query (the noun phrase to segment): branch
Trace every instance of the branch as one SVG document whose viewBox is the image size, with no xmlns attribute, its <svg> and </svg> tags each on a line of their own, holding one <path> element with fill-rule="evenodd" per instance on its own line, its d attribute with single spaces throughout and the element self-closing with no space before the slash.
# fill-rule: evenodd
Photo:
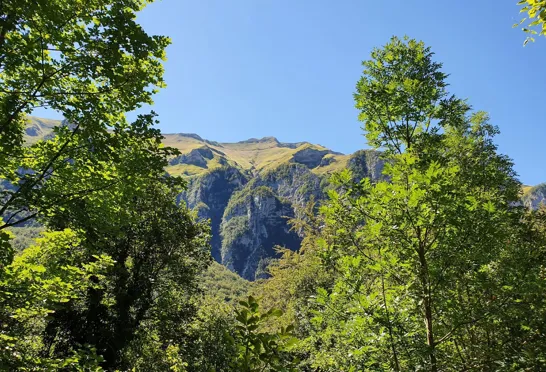
<svg viewBox="0 0 546 372">
<path fill-rule="evenodd" d="M 38 213 L 39 212 L 35 212 L 17 221 L 15 221 L 11 223 L 7 223 L 0 226 L 0 230 L 25 222 L 35 217 Z"/>
<path fill-rule="evenodd" d="M 44 179 L 48 171 L 56 160 L 61 156 L 65 149 L 72 140 L 79 128 L 79 123 L 72 132 L 70 137 L 65 142 L 57 152 L 50 160 L 46 165 L 46 166 L 42 168 L 41 173 L 33 182 L 29 183 L 25 183 L 18 188 L 16 192 L 12 194 L 8 200 L 0 210 L 0 216 L 2 216 L 20 193 L 31 189 Z M 0 227 L 1 229 L 5 227 Z"/>
</svg>

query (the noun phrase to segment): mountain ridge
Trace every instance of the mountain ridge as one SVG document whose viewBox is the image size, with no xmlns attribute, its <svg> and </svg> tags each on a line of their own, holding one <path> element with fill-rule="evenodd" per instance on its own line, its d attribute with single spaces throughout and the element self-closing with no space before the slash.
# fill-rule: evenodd
<svg viewBox="0 0 546 372">
<path fill-rule="evenodd" d="M 346 167 L 351 167 L 357 176 L 378 179 L 381 175 L 382 163 L 378 151 L 364 150 L 348 156 L 320 145 L 307 142 L 283 143 L 275 137 L 252 138 L 237 142 L 218 142 L 205 139 L 194 133 L 165 133 L 162 144 L 179 149 L 180 154 L 169 158 L 166 172 L 175 176 L 182 176 L 187 179 L 187 188 L 177 197 L 196 211 L 199 217 L 210 221 L 212 234 L 211 245 L 214 259 L 232 271 L 249 280 L 267 277 L 267 265 L 278 256 L 276 247 L 281 246 L 293 250 L 298 250 L 303 236 L 291 228 L 289 219 L 301 217 L 300 210 L 311 200 L 320 201 L 325 199 L 329 175 Z M 26 141 L 31 144 L 52 133 L 54 124 L 61 125 L 62 121 L 52 121 L 30 116 L 28 127 L 33 129 L 27 132 Z"/>
<path fill-rule="evenodd" d="M 256 174 L 276 167 L 284 163 L 289 162 L 304 164 L 318 174 L 328 174 L 345 167 L 350 156 L 327 148 L 318 144 L 312 144 L 306 141 L 291 143 L 281 142 L 275 137 L 252 138 L 236 142 L 220 142 L 207 140 L 194 133 L 164 133 L 164 144 L 179 149 L 183 158 L 170 159 L 167 171 L 172 175 L 193 176 L 201 174 L 207 170 L 211 170 L 229 164 L 235 166 L 245 171 L 250 171 Z"/>
<path fill-rule="evenodd" d="M 339 153 L 320 145 L 307 142 L 283 143 L 275 137 L 252 138 L 237 142 L 218 142 L 205 139 L 194 133 L 164 133 L 163 145 L 177 148 L 181 153 L 168 159 L 167 173 L 187 178 L 187 188 L 177 197 L 198 213 L 198 218 L 210 220 L 212 237 L 211 241 L 212 255 L 216 261 L 249 281 L 267 277 L 267 266 L 278 257 L 276 246 L 298 250 L 303 236 L 292 229 L 289 220 L 303 217 L 302 210 L 308 202 L 313 201 L 320 203 L 326 200 L 327 190 L 332 187 L 329 182 L 329 176 L 335 172 L 347 168 L 352 171 L 355 179 L 370 178 L 373 182 L 382 179 L 383 160 L 378 150 L 361 150 L 349 155 Z M 30 117 L 26 135 L 27 142 L 31 144 L 52 135 L 54 125 L 62 122 Z M 534 187 L 524 186 L 522 201 L 528 207 L 535 208 L 546 200 L 546 186 L 538 185 Z"/>
</svg>

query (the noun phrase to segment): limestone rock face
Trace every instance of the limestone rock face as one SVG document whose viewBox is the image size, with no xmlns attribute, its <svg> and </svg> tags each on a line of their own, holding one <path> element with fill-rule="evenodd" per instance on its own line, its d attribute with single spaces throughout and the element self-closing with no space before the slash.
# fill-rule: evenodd
<svg viewBox="0 0 546 372">
<path fill-rule="evenodd" d="M 212 237 L 211 241 L 212 251 L 212 256 L 219 262 L 221 261 L 220 250 L 221 250 L 220 227 L 221 222 L 224 211 L 230 199 L 235 191 L 241 189 L 247 182 L 247 177 L 237 169 L 232 167 L 224 167 L 207 172 L 200 176 L 190 179 L 187 190 L 180 195 L 180 199 L 185 200 L 190 208 L 196 209 L 200 218 L 210 220 Z"/>
<path fill-rule="evenodd" d="M 174 158 L 169 161 L 169 165 L 187 164 L 202 167 L 206 167 L 207 163 L 206 159 L 213 159 L 214 155 L 211 149 L 207 147 L 200 148 L 194 149 L 188 153 L 180 155 Z"/>
<path fill-rule="evenodd" d="M 546 205 L 546 183 L 543 183 L 536 186 L 532 187 L 524 193 L 522 200 L 524 206 L 530 209 L 538 209 L 542 205 Z"/>
<path fill-rule="evenodd" d="M 263 261 L 276 256 L 275 247 L 279 245 L 294 250 L 298 248 L 301 241 L 300 237 L 293 231 L 291 231 L 286 219 L 294 216 L 293 210 L 289 202 L 281 199 L 269 188 L 263 186 L 240 191 L 229 204 L 224 214 L 221 229 L 222 242 L 221 261 L 227 268 L 238 273 L 244 278 L 250 280 L 255 280 L 258 268 Z"/>
<path fill-rule="evenodd" d="M 189 180 L 188 188 L 180 197 L 193 209 L 197 210 L 199 218 L 210 219 L 212 236 L 212 254 L 215 259 L 233 271 L 250 280 L 265 276 L 264 271 L 270 260 L 276 257 L 275 246 L 280 246 L 295 250 L 299 248 L 302 237 L 292 230 L 288 220 L 294 217 L 310 199 L 320 200 L 325 197 L 321 187 L 321 178 L 302 165 L 287 163 L 274 170 L 252 177 L 233 167 L 225 166 Z"/>
<path fill-rule="evenodd" d="M 25 130 L 25 134 L 28 136 L 38 136 L 42 134 L 40 128 L 36 125 L 30 125 L 32 126 L 28 126 Z"/>
<path fill-rule="evenodd" d="M 300 164 L 284 164 L 276 169 L 257 176 L 247 183 L 244 188 L 234 193 L 225 210 L 220 228 L 221 236 L 221 263 L 230 269 L 238 273 L 246 279 L 253 280 L 268 275 L 263 272 L 270 260 L 278 257 L 274 247 L 279 246 L 293 250 L 299 249 L 302 237 L 295 231 L 291 230 L 289 219 L 296 217 L 310 199 L 320 200 L 324 198 L 324 194 L 321 188 L 321 178 L 314 174 L 306 167 Z"/>
<path fill-rule="evenodd" d="M 385 163 L 383 159 L 381 159 L 381 152 L 374 150 L 359 150 L 352 155 L 348 163 L 348 167 L 353 173 L 356 179 L 360 179 L 368 177 L 373 181 L 383 180 L 384 176 L 382 174 Z"/>
<path fill-rule="evenodd" d="M 254 180 L 256 186 L 264 186 L 268 187 L 272 190 L 279 196 L 288 199 L 293 205 L 302 206 L 313 197 L 318 200 L 324 197 L 321 187 L 322 178 L 313 173 L 306 167 L 299 164 L 284 164 L 274 170 L 261 175 Z"/>
<path fill-rule="evenodd" d="M 333 163 L 337 161 L 335 158 L 331 157 L 324 156 L 321 160 L 319 167 L 324 167 Z"/>
<path fill-rule="evenodd" d="M 319 204 L 325 200 L 329 174 L 318 173 L 314 170 L 342 161 L 352 170 L 356 178 L 369 177 L 375 181 L 382 178 L 381 172 L 384 164 L 380 157 L 380 153 L 375 151 L 361 151 L 344 158 L 328 150 L 309 148 L 307 144 L 302 144 L 300 148 L 296 148 L 291 157 L 272 168 L 260 170 L 250 169 L 245 170 L 233 163 L 225 153 L 227 146 L 220 149 L 198 148 L 186 153 L 186 157 L 179 159 L 185 162 L 192 161 L 192 156 L 199 156 L 206 160 L 214 159 L 221 166 L 190 178 L 188 188 L 181 196 L 190 207 L 197 210 L 199 218 L 210 219 L 212 234 L 212 254 L 214 259 L 246 279 L 251 280 L 267 277 L 267 265 L 278 257 L 276 246 L 296 250 L 300 248 L 302 232 L 291 230 L 290 218 L 302 218 L 304 208 L 309 201 L 314 200 Z M 292 149 L 272 138 L 254 139 L 237 143 L 239 154 L 245 150 L 240 150 L 240 146 L 263 146 L 263 151 L 268 151 L 279 146 Z"/>
<path fill-rule="evenodd" d="M 327 150 L 320 150 L 311 148 L 307 148 L 299 151 L 294 154 L 292 161 L 296 163 L 302 164 L 310 168 L 314 168 L 320 165 L 323 157 L 331 151 Z"/>
</svg>

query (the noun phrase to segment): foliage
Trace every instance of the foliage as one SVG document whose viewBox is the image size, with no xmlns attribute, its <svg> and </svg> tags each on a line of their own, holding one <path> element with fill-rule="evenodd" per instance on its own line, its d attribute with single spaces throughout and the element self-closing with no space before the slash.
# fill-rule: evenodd
<svg viewBox="0 0 546 372">
<path fill-rule="evenodd" d="M 139 116 L 130 124 L 124 114 L 152 102 L 152 94 L 164 85 L 162 74 L 168 38 L 148 35 L 135 21 L 136 15 L 149 1 L 140 0 L 44 1 L 14 1 L 1 5 L 3 17 L 0 21 L 0 80 L 4 89 L 0 94 L 0 216 L 2 329 L 3 355 L 2 368 L 55 369 L 127 369 L 150 362 L 152 355 L 167 362 L 162 365 L 172 370 L 183 370 L 187 363 L 180 357 L 179 348 L 186 333 L 185 328 L 196 312 L 192 297 L 198 293 L 196 278 L 209 264 L 208 229 L 204 223 L 198 223 L 185 206 L 175 204 L 184 182 L 164 175 L 167 159 L 177 154 L 177 150 L 163 146 L 154 113 Z M 46 230 L 45 240 L 26 250 L 14 261 L 8 228 L 22 225 L 37 217 Z M 24 136 L 28 113 L 39 107 L 47 107 L 64 116 L 65 120 L 44 137 L 25 142 Z"/>
<path fill-rule="evenodd" d="M 229 341 L 236 346 L 237 353 L 236 357 L 231 366 L 233 370 L 248 372 L 255 371 L 295 371 L 294 367 L 298 360 L 291 360 L 290 355 L 286 352 L 297 340 L 290 334 L 294 326 L 283 327 L 276 333 L 261 332 L 260 327 L 267 319 L 282 315 L 281 311 L 276 309 L 272 309 L 264 313 L 259 313 L 259 306 L 256 300 L 250 295 L 247 301 L 240 301 L 241 308 L 236 310 L 236 318 L 237 322 L 235 336 L 226 335 Z"/>
<path fill-rule="evenodd" d="M 272 310 L 260 315 L 257 302 L 251 297 L 247 300 L 240 301 L 239 305 L 223 303 L 220 298 L 206 294 L 197 300 L 196 305 L 198 309 L 196 317 L 188 324 L 184 337 L 177 346 L 178 355 L 171 354 L 171 359 L 182 360 L 187 371 L 214 371 L 219 372 L 226 371 L 291 371 L 297 362 L 288 350 L 297 340 L 292 337 L 290 332 L 291 326 L 275 330 L 264 329 L 268 320 L 272 320 L 282 312 L 278 310 Z M 158 371 L 163 371 L 168 369 L 166 350 L 153 341 L 138 352 L 138 356 L 135 360 L 137 370 Z"/>
<path fill-rule="evenodd" d="M 331 288 L 335 276 L 326 270 L 322 263 L 320 255 L 320 232 L 324 222 L 321 215 L 317 215 L 316 204 L 312 201 L 306 205 L 300 217 L 290 220 L 294 230 L 300 231 L 304 238 L 298 251 L 293 251 L 279 248 L 280 258 L 272 263 L 268 268 L 269 278 L 260 282 L 253 288 L 252 293 L 257 295 L 266 294 L 261 300 L 261 306 L 266 310 L 278 308 L 282 311 L 282 315 L 263 325 L 263 330 L 274 331 L 282 327 L 294 326 L 293 334 L 301 340 L 292 346 L 291 353 L 297 356 L 300 361 L 297 366 L 298 370 L 313 370 L 309 350 L 311 341 L 310 332 L 312 328 L 311 320 L 314 316 L 314 301 L 318 288 Z"/>
<path fill-rule="evenodd" d="M 447 75 L 423 42 L 396 38 L 373 52 L 353 95 L 369 143 L 375 148 L 347 157 L 307 143 L 284 144 L 271 137 L 226 145 L 203 140 L 195 135 L 160 135 L 153 111 L 129 123 L 124 114 L 152 102 L 152 95 L 164 85 L 162 64 L 169 38 L 149 35 L 136 23 L 136 15 L 149 0 L 25 0 L 0 3 L 0 244 L 0 370 L 153 371 L 339 371 L 468 370 L 509 371 L 546 369 L 546 207 L 536 203 L 544 185 L 528 190 L 522 204 L 539 208 L 531 212 L 522 206 L 521 188 L 509 158 L 499 154 L 493 140 L 498 131 L 484 112 L 473 112 L 467 102 L 448 93 Z M 239 244 L 253 251 L 230 252 L 229 259 L 259 266 L 250 276 L 272 277 L 251 284 L 211 261 L 209 224 L 197 217 L 211 217 L 213 231 L 220 232 L 226 246 Z M 546 34 L 546 2 L 537 0 L 519 1 L 527 17 L 526 33 Z M 65 117 L 60 125 L 27 117 L 38 107 L 53 109 Z M 304 237 L 299 252 L 273 247 L 280 242 L 298 242 Z M 316 216 L 315 196 L 320 199 L 327 190 L 329 198 Z M 165 172 L 194 176 L 185 195 L 186 182 Z M 282 221 L 297 209 L 291 232 Z M 330 185 L 323 176 L 346 166 L 350 169 L 335 174 Z M 176 163 L 190 158 L 198 166 Z M 196 207 L 192 213 L 181 198 Z M 251 294 L 260 294 L 261 304 Z"/>
<path fill-rule="evenodd" d="M 525 32 L 531 35 L 537 35 L 542 36 L 546 35 L 546 1 L 542 0 L 522 0 L 517 3 L 521 6 L 520 13 L 526 13 L 526 17 L 522 19 L 519 23 L 514 24 L 515 28 L 525 23 L 525 26 L 521 29 Z M 534 37 L 530 36 L 525 39 L 524 46 L 530 41 L 534 41 Z"/>
<path fill-rule="evenodd" d="M 2 352 L 0 358 L 1 369 L 16 370 L 54 370 L 64 368 L 72 369 L 97 367 L 101 359 L 93 348 L 87 345 L 72 344 L 64 356 L 55 357 L 51 355 L 51 350 L 45 347 L 42 335 L 47 326 L 49 318 L 68 301 L 83 307 L 85 299 L 85 293 L 89 290 L 99 290 L 105 287 L 105 276 L 114 263 L 110 257 L 103 255 L 86 258 L 82 247 L 83 241 L 78 232 L 67 229 L 59 232 L 47 232 L 32 246 L 27 249 L 11 264 L 5 268 L 0 284 L 0 321 L 2 325 L 0 332 L 0 348 Z"/>
<path fill-rule="evenodd" d="M 253 286 L 253 283 L 247 281 L 220 264 L 213 262 L 206 271 L 200 276 L 200 285 L 204 292 L 206 297 L 216 298 L 218 302 L 227 303 L 231 303 L 246 297 Z"/>
<path fill-rule="evenodd" d="M 16 252 L 20 252 L 26 248 L 31 246 L 35 239 L 39 237 L 40 233 L 44 231 L 43 227 L 23 226 L 25 227 L 13 227 L 8 230 L 12 232 L 14 237 L 11 243 Z"/>
<path fill-rule="evenodd" d="M 317 216 L 316 202 L 312 201 L 305 206 L 301 217 L 291 220 L 292 228 L 300 232 L 304 236 L 299 251 L 294 251 L 283 248 L 278 248 L 280 258 L 268 266 L 269 279 L 257 283 L 256 287 L 250 292 L 254 294 L 267 293 L 261 300 L 261 305 L 267 310 L 274 308 L 280 309 L 283 313 L 279 318 L 275 319 L 273 327 L 294 325 L 294 331 L 299 336 L 307 335 L 309 324 L 309 320 L 312 315 L 309 311 L 308 301 L 310 297 L 314 296 L 319 287 L 329 286 L 332 278 L 323 268 L 318 252 L 317 241 L 323 221 L 321 216 Z"/>
<path fill-rule="evenodd" d="M 176 205 L 177 188 L 170 184 L 150 183 L 136 194 L 129 193 L 133 188 L 128 187 L 112 197 L 111 191 L 96 196 L 108 204 L 108 208 L 97 204 L 65 209 L 49 223 L 56 228 L 63 226 L 80 229 L 87 235 L 86 252 L 100 252 L 113 258 L 116 262 L 108 273 L 106 290 L 86 292 L 86 307 L 81 307 L 69 302 L 54 314 L 47 327 L 46 341 L 55 347 L 55 352 L 62 355 L 71 344 L 92 344 L 104 359 L 103 368 L 128 368 L 131 358 L 123 355 L 124 350 L 143 347 L 151 334 L 156 334 L 160 342 L 171 342 L 183 336 L 185 326 L 195 311 L 190 300 L 197 290 L 196 277 L 209 264 L 208 229 L 203 223 L 196 223 L 186 207 Z M 100 229 L 101 235 L 97 236 L 96 229 Z"/>
<path fill-rule="evenodd" d="M 544 346 L 539 336 L 544 330 L 539 320 L 544 310 L 542 264 L 545 244 L 543 235 L 537 232 L 537 221 L 517 205 L 520 188 L 509 159 L 497 153 L 492 137 L 497 131 L 482 112 L 471 114 L 466 103 L 446 93 L 445 73 L 440 72 L 441 64 L 432 61 L 432 52 L 419 42 L 394 38 L 383 49 L 372 51 L 372 59 L 364 63 L 364 76 L 358 84 L 355 98 L 369 143 L 385 148 L 385 175 L 390 180 L 372 184 L 368 178 L 355 183 L 349 171 L 336 176 L 337 190 L 330 190 L 330 203 L 320 209 L 325 223 L 317 238 L 322 263 L 334 279 L 333 285 L 318 289 L 313 311 L 312 328 L 304 345 L 309 350 L 311 366 L 324 370 L 539 370 L 544 368 Z"/>
<path fill-rule="evenodd" d="M 135 12 L 141 10 L 148 1 L 134 0 L 113 1 L 109 0 L 78 1 L 48 0 L 30 1 L 25 0 L 3 4 L 0 25 L 0 81 L 3 89 L 0 93 L 0 179 L 9 181 L 13 187 L 0 191 L 0 216 L 4 219 L 0 230 L 32 219 L 39 213 L 47 214 L 52 206 L 62 208 L 74 200 L 88 197 L 96 188 L 103 189 L 116 182 L 122 182 L 110 171 L 127 146 L 133 146 L 143 168 L 150 162 L 174 153 L 171 149 L 159 149 L 159 133 L 151 128 L 154 115 L 144 115 L 131 124 L 126 121 L 124 114 L 152 101 L 152 94 L 164 84 L 162 63 L 169 40 L 165 37 L 148 35 L 135 21 Z M 54 129 L 54 139 L 50 141 L 39 141 L 24 147 L 23 136 L 28 115 L 37 107 L 47 107 L 65 116 L 64 125 Z M 135 135 L 142 135 L 142 144 L 135 140 Z"/>
<path fill-rule="evenodd" d="M 226 336 L 235 334 L 235 327 L 236 323 L 233 308 L 234 304 L 226 304 L 217 296 L 204 295 L 199 301 L 197 305 L 199 311 L 189 327 L 188 336 L 182 350 L 182 354 L 188 362 L 188 371 L 197 372 L 213 371 L 218 372 L 224 372 L 232 371 L 230 365 L 237 354 L 236 344 L 227 341 Z"/>
</svg>

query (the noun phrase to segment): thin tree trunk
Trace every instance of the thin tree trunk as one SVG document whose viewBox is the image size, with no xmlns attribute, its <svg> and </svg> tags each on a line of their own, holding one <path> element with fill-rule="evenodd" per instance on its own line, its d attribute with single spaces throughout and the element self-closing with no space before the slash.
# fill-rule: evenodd
<svg viewBox="0 0 546 372">
<path fill-rule="evenodd" d="M 432 303 L 431 298 L 429 277 L 427 260 L 426 259 L 424 246 L 420 244 L 419 251 L 420 270 L 421 270 L 420 276 L 422 289 L 422 295 L 424 319 L 430 365 L 430 370 L 434 372 L 438 371 L 437 361 L 435 351 L 435 344 L 433 326 Z"/>
<path fill-rule="evenodd" d="M 395 367 L 395 371 L 400 371 L 400 367 L 397 350 L 396 347 L 393 334 L 392 326 L 388 309 L 387 304 L 386 296 L 385 291 L 384 276 L 382 273 L 381 277 L 382 287 L 382 293 L 385 311 L 388 327 L 391 344 L 391 348 L 392 350 Z"/>
</svg>

